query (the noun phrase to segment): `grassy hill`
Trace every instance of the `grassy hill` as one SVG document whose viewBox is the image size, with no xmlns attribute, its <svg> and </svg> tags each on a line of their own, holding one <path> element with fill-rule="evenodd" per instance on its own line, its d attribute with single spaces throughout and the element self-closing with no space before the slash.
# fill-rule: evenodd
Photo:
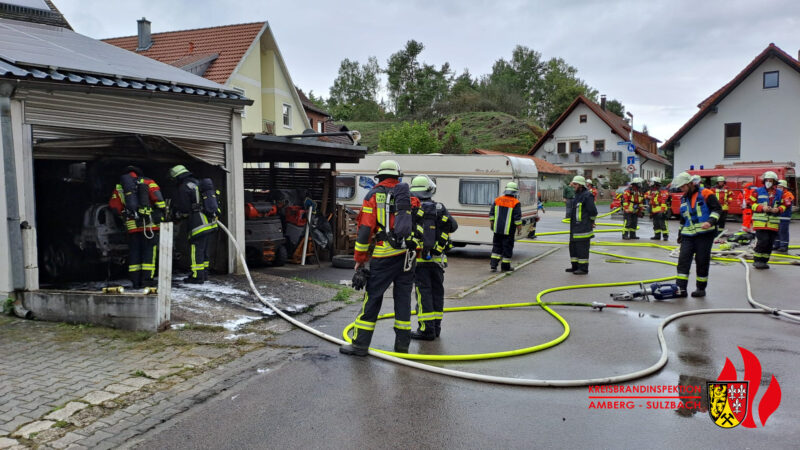
<svg viewBox="0 0 800 450">
<path fill-rule="evenodd" d="M 456 114 L 452 116 L 434 121 L 431 125 L 441 137 L 444 127 L 452 121 L 457 120 L 461 122 L 465 153 L 477 148 L 516 153 L 525 153 L 544 134 L 544 130 L 532 123 L 501 112 L 472 112 Z M 377 151 L 378 140 L 380 133 L 389 129 L 398 122 L 346 122 L 345 125 L 351 130 L 358 130 L 362 136 L 361 145 L 368 146 L 370 152 Z"/>
</svg>

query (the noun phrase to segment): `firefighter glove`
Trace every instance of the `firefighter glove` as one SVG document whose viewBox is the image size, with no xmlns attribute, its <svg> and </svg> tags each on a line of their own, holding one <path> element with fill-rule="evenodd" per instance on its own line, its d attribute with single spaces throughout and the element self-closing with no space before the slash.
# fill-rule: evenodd
<svg viewBox="0 0 800 450">
<path fill-rule="evenodd" d="M 354 274 L 352 280 L 352 287 L 356 290 L 361 290 L 365 288 L 370 275 L 370 270 L 362 266 Z"/>
</svg>

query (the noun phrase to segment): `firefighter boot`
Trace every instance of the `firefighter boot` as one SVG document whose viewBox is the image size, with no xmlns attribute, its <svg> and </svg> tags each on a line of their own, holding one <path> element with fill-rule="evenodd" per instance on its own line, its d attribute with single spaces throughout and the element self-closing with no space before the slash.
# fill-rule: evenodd
<svg viewBox="0 0 800 450">
<path fill-rule="evenodd" d="M 366 330 L 359 330 L 357 329 L 352 343 L 348 345 L 344 345 L 339 348 L 339 352 L 343 354 L 355 356 L 366 356 L 368 353 L 369 344 L 371 340 L 373 332 Z"/>
<path fill-rule="evenodd" d="M 630 238 L 630 233 L 628 231 L 624 231 L 622 234 L 622 239 L 625 240 L 629 240 Z"/>
<path fill-rule="evenodd" d="M 573 274 L 578 275 L 584 275 L 588 274 L 588 264 L 578 264 L 577 270 L 573 271 Z"/>
<path fill-rule="evenodd" d="M 661 240 L 661 233 L 656 233 L 656 234 L 649 239 L 653 240 Z"/>
<path fill-rule="evenodd" d="M 669 235 L 667 234 L 663 234 L 663 241 L 669 241 Z"/>
<path fill-rule="evenodd" d="M 634 231 L 630 233 L 629 239 L 636 240 L 640 239 L 636 234 L 636 232 Z"/>
<path fill-rule="evenodd" d="M 575 272 L 575 269 L 576 271 L 578 267 L 578 263 L 576 262 L 571 262 L 571 267 L 566 269 L 565 268 L 565 272 Z"/>
<path fill-rule="evenodd" d="M 420 326 L 418 330 L 410 332 L 410 339 L 430 341 L 434 340 L 436 336 L 435 331 L 435 325 L 430 321 L 420 323 Z"/>
<path fill-rule="evenodd" d="M 704 289 L 697 288 L 696 290 L 691 293 L 691 297 L 698 298 L 700 298 L 705 297 L 706 293 Z"/>
<path fill-rule="evenodd" d="M 514 270 L 510 263 L 504 262 L 501 265 L 501 271 L 504 272 L 513 272 Z"/>
<path fill-rule="evenodd" d="M 411 338 L 409 330 L 403 330 L 395 329 L 395 335 L 396 333 L 394 348 L 395 353 L 408 353 Z"/>
<path fill-rule="evenodd" d="M 438 337 L 440 336 L 441 332 L 441 325 L 442 319 L 435 319 L 434 322 L 435 336 Z"/>
<path fill-rule="evenodd" d="M 135 271 L 130 273 L 130 277 L 132 284 L 132 288 L 135 289 L 140 289 L 143 287 L 142 278 L 142 272 L 140 271 Z"/>
</svg>

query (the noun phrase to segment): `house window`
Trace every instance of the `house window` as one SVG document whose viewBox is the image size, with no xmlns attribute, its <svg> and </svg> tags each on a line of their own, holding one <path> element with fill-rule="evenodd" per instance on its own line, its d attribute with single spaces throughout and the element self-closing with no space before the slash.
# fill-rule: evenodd
<svg viewBox="0 0 800 450">
<path fill-rule="evenodd" d="M 778 88 L 779 86 L 779 71 L 772 71 L 770 72 L 763 72 L 763 89 Z"/>
<path fill-rule="evenodd" d="M 583 114 L 579 116 L 579 122 L 582 123 L 586 123 L 587 121 L 587 115 L 585 114 Z"/>
<path fill-rule="evenodd" d="M 557 145 L 557 153 L 561 154 L 565 154 L 566 152 L 566 143 L 564 142 L 558 142 Z"/>
<path fill-rule="evenodd" d="M 321 121 L 317 121 L 316 127 L 316 131 L 319 133 L 322 133 L 323 131 L 323 122 Z"/>
<path fill-rule="evenodd" d="M 603 140 L 595 140 L 594 143 L 594 151 L 599 152 L 601 152 L 605 150 L 605 141 Z"/>
<path fill-rule="evenodd" d="M 233 90 L 238 94 L 243 97 L 245 96 L 245 93 L 244 89 L 233 87 Z M 242 109 L 241 116 L 242 118 L 246 118 L 247 106 L 244 106 Z"/>
<path fill-rule="evenodd" d="M 592 179 L 593 177 L 592 178 L 593 173 L 592 170 L 588 170 L 584 169 L 584 175 L 583 175 L 586 180 Z"/>
<path fill-rule="evenodd" d="M 741 134 L 741 123 L 728 123 L 724 125 L 725 138 L 724 145 L 724 158 L 740 158 Z"/>
<path fill-rule="evenodd" d="M 479 180 L 461 179 L 459 182 L 459 203 L 466 205 L 491 205 L 499 193 L 499 180 Z"/>
<path fill-rule="evenodd" d="M 581 151 L 580 146 L 580 142 L 578 141 L 574 141 L 570 142 L 570 153 L 580 153 Z"/>
<path fill-rule="evenodd" d="M 287 104 L 283 104 L 282 115 L 283 113 L 283 126 L 286 128 L 291 128 L 292 126 L 291 120 L 292 118 L 291 110 L 291 106 Z"/>
</svg>

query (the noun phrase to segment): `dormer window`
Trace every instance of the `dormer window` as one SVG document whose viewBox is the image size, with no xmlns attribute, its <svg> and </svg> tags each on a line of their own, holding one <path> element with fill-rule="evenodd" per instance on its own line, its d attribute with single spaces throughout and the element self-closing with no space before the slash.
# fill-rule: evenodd
<svg viewBox="0 0 800 450">
<path fill-rule="evenodd" d="M 585 114 L 583 114 L 579 116 L 579 122 L 582 123 L 586 123 L 587 121 L 587 115 Z"/>
<path fill-rule="evenodd" d="M 763 89 L 779 88 L 779 71 L 772 71 L 768 72 L 763 72 Z"/>
</svg>

